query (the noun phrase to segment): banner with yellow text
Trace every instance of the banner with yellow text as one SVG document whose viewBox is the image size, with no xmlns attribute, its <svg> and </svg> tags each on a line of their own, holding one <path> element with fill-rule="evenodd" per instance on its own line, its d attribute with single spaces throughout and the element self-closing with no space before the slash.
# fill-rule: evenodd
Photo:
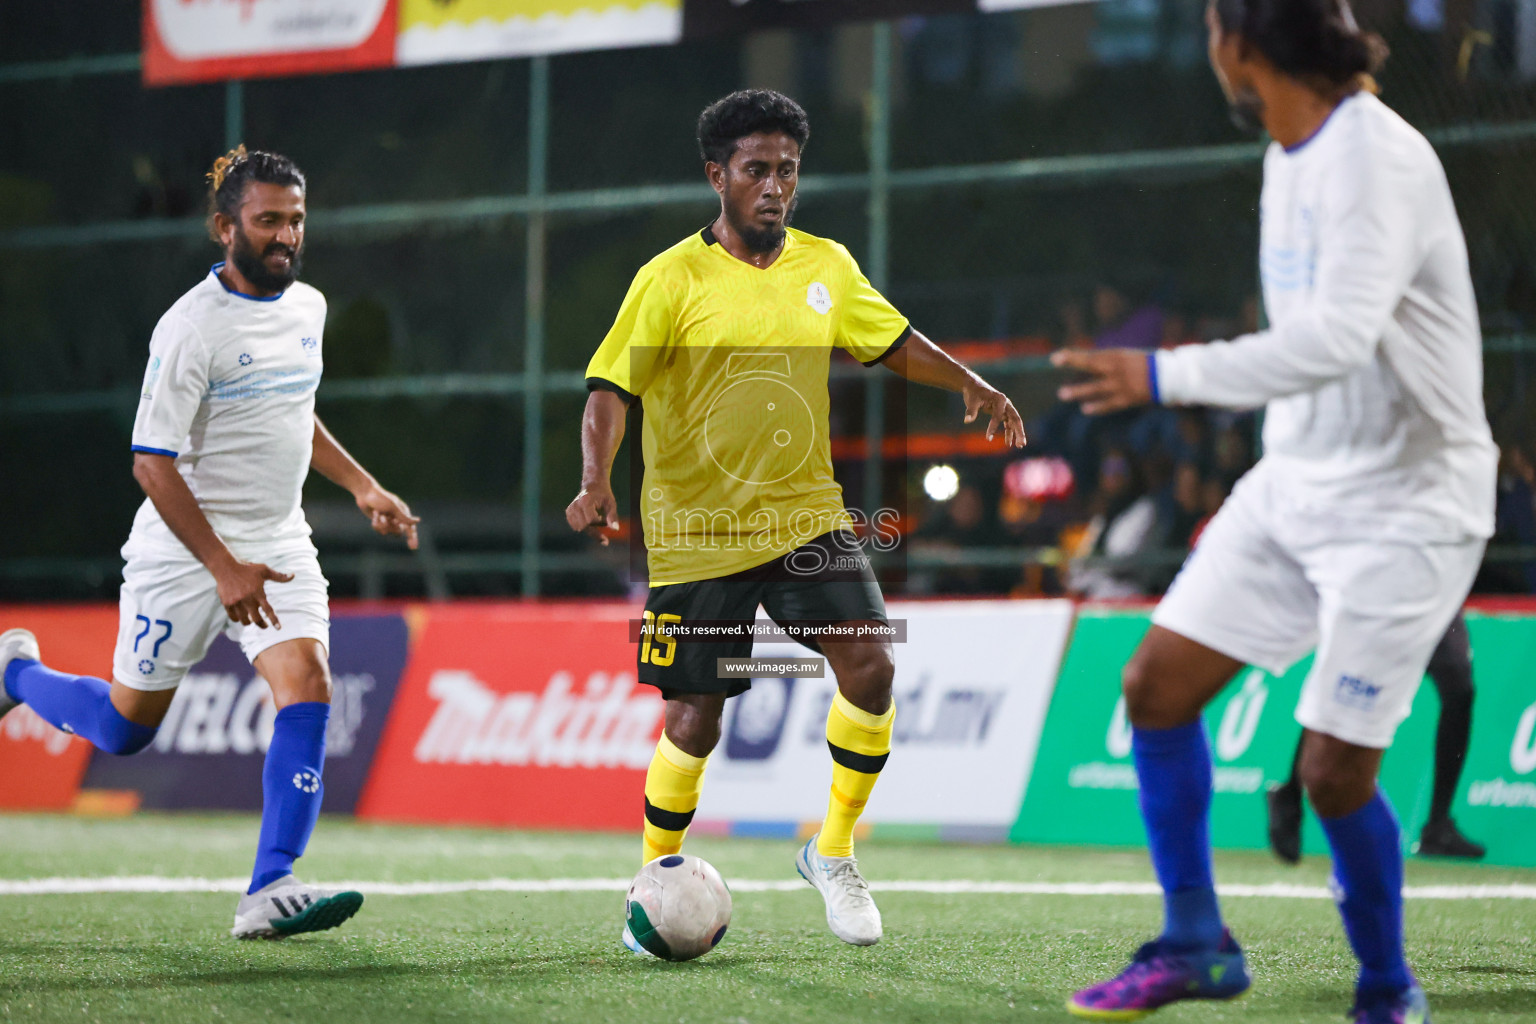
<svg viewBox="0 0 1536 1024">
<path fill-rule="evenodd" d="M 397 61 L 405 65 L 515 57 L 571 51 L 672 44 L 682 39 L 682 0 L 401 0 Z"/>
</svg>

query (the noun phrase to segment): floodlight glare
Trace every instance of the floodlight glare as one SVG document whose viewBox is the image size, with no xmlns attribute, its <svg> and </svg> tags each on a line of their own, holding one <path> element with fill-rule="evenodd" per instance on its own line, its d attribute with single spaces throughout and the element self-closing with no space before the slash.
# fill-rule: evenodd
<svg viewBox="0 0 1536 1024">
<path fill-rule="evenodd" d="M 953 467 L 946 464 L 932 466 L 925 474 L 923 484 L 925 492 L 932 500 L 943 502 L 952 499 L 959 490 L 959 475 Z"/>
</svg>

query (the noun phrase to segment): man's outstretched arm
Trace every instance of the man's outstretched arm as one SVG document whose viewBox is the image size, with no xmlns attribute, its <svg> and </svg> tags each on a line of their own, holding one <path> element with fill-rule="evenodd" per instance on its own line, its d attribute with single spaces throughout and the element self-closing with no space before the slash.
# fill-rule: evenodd
<svg viewBox="0 0 1536 1024">
<path fill-rule="evenodd" d="M 399 497 L 381 487 L 376 479 L 363 468 L 351 454 L 346 451 L 316 416 L 311 464 L 312 468 L 353 495 L 359 509 L 368 516 L 374 530 L 383 535 L 399 534 L 404 536 L 410 549 L 418 549 L 418 519 Z"/>
<path fill-rule="evenodd" d="M 599 389 L 590 392 L 582 420 L 582 489 L 566 509 L 567 520 L 572 529 L 598 538 L 603 545 L 609 544 L 609 536 L 602 531 L 618 529 L 617 504 L 610 484 L 611 468 L 624 434 L 627 404 L 624 398 L 612 391 Z"/>
<path fill-rule="evenodd" d="M 966 411 L 965 422 L 969 424 L 985 413 L 989 418 L 986 436 L 990 441 L 1000 429 L 1009 447 L 1022 448 L 1026 443 L 1024 427 L 1020 416 L 1010 400 L 971 370 L 950 356 L 919 332 L 913 330 L 905 344 L 882 362 L 893 371 L 911 381 L 960 393 L 964 399 Z"/>
</svg>

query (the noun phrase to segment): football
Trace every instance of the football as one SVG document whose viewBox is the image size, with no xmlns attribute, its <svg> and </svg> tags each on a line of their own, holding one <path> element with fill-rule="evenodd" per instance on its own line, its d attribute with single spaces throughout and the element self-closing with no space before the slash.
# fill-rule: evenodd
<svg viewBox="0 0 1536 1024">
<path fill-rule="evenodd" d="M 698 957 L 714 948 L 725 935 L 732 912 L 732 895 L 718 871 L 706 861 L 693 856 L 674 854 L 656 858 L 642 867 L 629 888 L 626 901 L 626 918 L 631 934 L 645 949 L 660 958 L 672 961 L 687 961 Z"/>
</svg>

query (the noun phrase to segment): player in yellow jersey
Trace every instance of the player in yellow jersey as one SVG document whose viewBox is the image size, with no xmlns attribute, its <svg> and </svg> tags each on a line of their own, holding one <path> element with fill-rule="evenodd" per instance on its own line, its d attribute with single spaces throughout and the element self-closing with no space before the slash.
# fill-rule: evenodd
<svg viewBox="0 0 1536 1024">
<path fill-rule="evenodd" d="M 853 857 L 853 829 L 890 751 L 893 719 L 891 643 L 884 637 L 842 639 L 861 625 L 885 624 L 886 606 L 833 476 L 828 433 L 828 371 L 834 346 L 871 366 L 882 363 L 907 379 L 961 393 L 968 422 L 987 416 L 987 435 L 1016 448 L 1026 443 L 1020 416 L 1006 397 L 921 335 L 873 288 L 843 245 L 789 228 L 809 126 L 804 110 L 782 93 L 752 89 L 731 94 L 702 111 L 697 136 L 708 179 L 721 198 L 721 213 L 711 225 L 652 259 L 636 275 L 613 326 L 586 369 L 589 394 L 582 429 L 583 486 L 566 511 L 571 528 L 603 538 L 618 522 L 609 473 L 625 429 L 626 407 L 644 400 L 642 508 L 650 583 L 638 653 L 640 680 L 660 688 L 666 700 L 664 729 L 645 784 L 643 861 L 678 853 L 698 803 L 706 760 L 719 740 L 724 701 L 750 687 L 749 678 L 720 678 L 716 659 L 749 657 L 758 605 L 826 657 L 839 685 L 827 721 L 833 784 L 823 828 L 797 855 L 797 869 L 825 898 L 829 926 L 845 942 L 869 946 L 881 937 L 881 918 Z M 710 628 L 736 629 L 724 639 L 689 638 Z M 626 946 L 645 952 L 626 927 Z"/>
</svg>

